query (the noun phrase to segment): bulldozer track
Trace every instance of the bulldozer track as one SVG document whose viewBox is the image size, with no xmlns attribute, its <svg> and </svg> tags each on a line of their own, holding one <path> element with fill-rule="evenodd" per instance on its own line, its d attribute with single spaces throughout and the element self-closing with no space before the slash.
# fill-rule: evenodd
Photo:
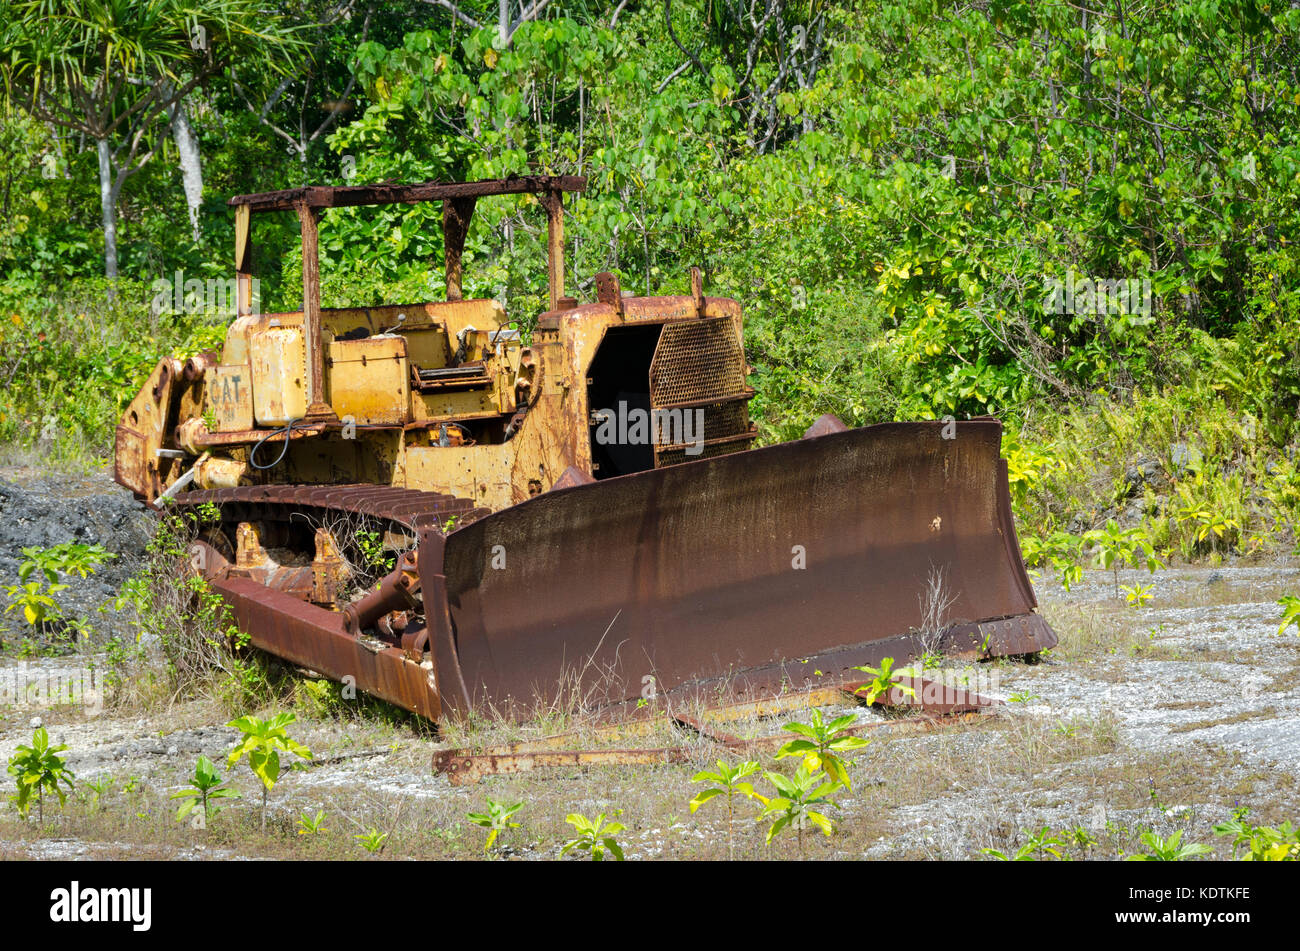
<svg viewBox="0 0 1300 951">
<path fill-rule="evenodd" d="M 410 539 L 407 553 L 398 558 L 398 566 L 361 600 L 334 611 L 311 601 L 311 566 L 297 561 L 274 572 L 290 576 L 290 584 L 263 584 L 228 560 L 237 557 L 228 537 L 223 544 L 208 536 L 208 544 L 228 548 L 202 569 L 216 592 L 228 603 L 238 627 L 249 634 L 252 646 L 336 680 L 355 683 L 356 687 L 426 718 L 437 720 L 442 708 L 428 636 L 418 620 L 432 597 L 432 617 L 426 626 L 450 644 L 450 623 L 440 569 L 444 536 L 490 513 L 472 500 L 449 494 L 370 484 L 321 486 L 280 484 L 191 491 L 177 497 L 166 509 L 195 514 L 205 505 L 216 505 L 222 528 L 234 530 L 240 523 L 304 523 L 339 534 L 338 516 L 347 522 L 369 520 Z M 401 600 L 415 615 L 405 631 L 390 631 L 387 637 L 362 636 L 374 617 L 357 615 L 371 599 L 386 597 L 415 553 L 431 567 L 420 569 L 427 588 Z M 310 556 L 311 549 L 300 547 L 307 540 L 298 532 L 299 553 Z"/>
<path fill-rule="evenodd" d="M 319 522 L 329 514 L 358 515 L 391 522 L 395 526 L 412 531 L 436 529 L 444 534 L 489 514 L 489 510 L 475 505 L 473 501 L 448 494 L 395 487 L 361 484 L 333 486 L 305 485 L 271 485 L 190 491 L 175 499 L 171 508 L 194 510 L 208 503 L 220 507 L 223 523 L 243 521 L 286 521 L 298 514 Z"/>
</svg>

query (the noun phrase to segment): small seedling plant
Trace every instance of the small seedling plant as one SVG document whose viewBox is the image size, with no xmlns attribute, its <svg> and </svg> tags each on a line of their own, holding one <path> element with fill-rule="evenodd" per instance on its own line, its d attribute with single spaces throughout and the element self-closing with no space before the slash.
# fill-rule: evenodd
<svg viewBox="0 0 1300 951">
<path fill-rule="evenodd" d="M 1292 596 L 1284 596 L 1276 602 L 1283 610 L 1282 619 L 1277 632 L 1280 636 L 1290 627 L 1295 626 L 1300 634 L 1300 597 Z"/>
<path fill-rule="evenodd" d="M 1132 585 L 1123 585 L 1120 589 L 1124 592 L 1128 604 L 1137 607 L 1143 607 L 1153 596 L 1152 591 L 1154 584 L 1141 585 L 1139 582 Z"/>
<path fill-rule="evenodd" d="M 861 694 L 868 705 L 874 704 L 880 697 L 888 694 L 891 689 L 896 688 L 905 696 L 915 698 L 916 694 L 915 689 L 910 685 L 899 682 L 903 677 L 912 678 L 918 676 L 915 668 L 907 667 L 893 670 L 894 661 L 893 657 L 886 657 L 881 662 L 880 667 L 860 666 L 853 669 L 866 673 L 871 678 L 868 683 L 858 688 L 856 693 Z"/>
<path fill-rule="evenodd" d="M 1067 591 L 1082 578 L 1082 567 L 1079 563 L 1083 539 L 1065 532 L 1057 531 L 1044 540 L 1034 536 L 1025 536 L 1021 544 L 1023 559 L 1027 567 L 1048 565 L 1056 575 L 1063 589 Z"/>
<path fill-rule="evenodd" d="M 486 801 L 488 811 L 481 813 L 467 813 L 470 822 L 487 830 L 484 852 L 489 852 L 501 833 L 511 828 L 518 828 L 520 823 L 510 821 L 514 814 L 522 808 L 523 802 L 506 805 L 488 797 Z"/>
<path fill-rule="evenodd" d="M 60 574 L 75 574 L 84 579 L 101 565 L 117 557 L 99 545 L 67 542 L 47 548 L 29 547 L 21 549 L 25 559 L 20 563 L 19 574 L 20 581 L 27 582 L 33 574 L 39 571 L 50 585 L 58 582 Z"/>
<path fill-rule="evenodd" d="M 828 723 L 823 721 L 820 711 L 813 710 L 809 723 L 790 723 L 783 726 L 784 730 L 798 734 L 801 738 L 786 743 L 777 752 L 775 759 L 797 756 L 803 756 L 803 765 L 810 774 L 824 771 L 831 780 L 850 790 L 851 785 L 846 766 L 840 754 L 862 749 L 869 744 L 869 740 L 851 735 L 848 731 L 856 722 L 856 717 L 850 714 L 835 718 Z"/>
<path fill-rule="evenodd" d="M 1240 807 L 1233 810 L 1232 819 L 1214 826 L 1213 831 L 1217 837 L 1228 837 L 1232 839 L 1233 857 L 1247 861 L 1300 861 L 1300 829 L 1288 820 L 1277 827 L 1256 826 L 1248 820 L 1249 808 Z"/>
<path fill-rule="evenodd" d="M 756 796 L 752 784 L 746 781 L 748 777 L 757 773 L 761 765 L 755 761 L 745 761 L 732 768 L 725 761 L 717 760 L 717 771 L 701 771 L 692 778 L 693 783 L 713 783 L 698 793 L 690 800 L 689 808 L 692 815 L 709 800 L 725 795 L 726 800 L 728 827 L 728 854 L 734 858 L 734 797 L 739 795 L 752 799 Z"/>
<path fill-rule="evenodd" d="M 380 832 L 376 829 L 372 828 L 363 833 L 356 834 L 354 838 L 358 839 L 363 848 L 369 853 L 373 855 L 381 853 L 385 847 L 389 834 Z"/>
<path fill-rule="evenodd" d="M 10 585 L 5 587 L 5 592 L 8 603 L 5 608 L 5 614 L 20 611 L 27 624 L 37 631 L 43 631 L 46 625 L 62 616 L 53 595 L 69 587 L 62 584 L 52 584 L 47 587 L 43 582 L 33 581 L 19 585 Z"/>
<path fill-rule="evenodd" d="M 1010 855 L 997 849 L 987 848 L 981 850 L 982 853 L 1000 861 L 1035 861 L 1045 859 L 1048 855 L 1060 859 L 1065 858 L 1061 850 L 1067 843 L 1063 837 L 1054 835 L 1048 825 L 1035 832 L 1023 830 L 1028 839 L 1015 853 Z"/>
<path fill-rule="evenodd" d="M 777 835 L 787 828 L 796 829 L 799 854 L 803 856 L 803 833 L 808 826 L 813 826 L 828 837 L 834 832 L 834 823 L 826 814 L 825 807 L 840 808 L 830 797 L 842 785 L 819 771 L 814 773 L 802 762 L 791 778 L 766 770 L 764 776 L 778 793 L 772 797 L 755 796 L 766 806 L 759 817 L 760 821 L 770 820 L 764 843 L 770 844 Z"/>
<path fill-rule="evenodd" d="M 89 810 L 93 813 L 98 811 L 102 801 L 112 788 L 113 780 L 108 777 L 102 777 L 98 779 L 83 782 L 81 796 L 89 805 Z"/>
<path fill-rule="evenodd" d="M 1140 528 L 1121 530 L 1115 519 L 1107 520 L 1105 528 L 1088 531 L 1082 538 L 1094 547 L 1096 564 L 1100 569 L 1112 571 L 1116 598 L 1120 597 L 1120 587 L 1117 573 L 1122 566 L 1136 567 L 1143 564 L 1151 574 L 1163 566 L 1157 557 L 1145 531 Z"/>
<path fill-rule="evenodd" d="M 246 755 L 250 769 L 262 784 L 261 811 L 261 829 L 265 831 L 267 795 L 279 778 L 281 768 L 280 751 L 291 753 L 306 761 L 313 758 L 309 749 L 289 736 L 286 728 L 296 720 L 296 714 L 284 711 L 265 721 L 249 714 L 231 721 L 227 725 L 240 731 L 242 735 L 241 742 L 229 753 L 228 766 L 232 768 Z"/>
<path fill-rule="evenodd" d="M 313 816 L 309 814 L 305 813 L 297 820 L 297 833 L 300 835 L 317 835 L 325 831 L 324 826 L 324 822 L 326 817 L 324 811 L 318 810 Z"/>
<path fill-rule="evenodd" d="M 574 827 L 576 835 L 564 843 L 559 854 L 563 856 L 571 852 L 588 854 L 592 861 L 603 861 L 607 853 L 618 861 L 624 861 L 625 855 L 615 836 L 625 830 L 625 825 L 615 821 L 606 821 L 606 813 L 600 813 L 593 821 L 580 814 L 573 813 L 567 816 L 565 822 Z M 615 810 L 612 816 L 620 816 L 623 810 Z"/>
<path fill-rule="evenodd" d="M 170 798 L 181 800 L 175 820 L 181 822 L 193 813 L 192 824 L 197 828 L 205 828 L 207 821 L 215 817 L 222 810 L 215 804 L 217 800 L 239 798 L 240 792 L 225 785 L 223 778 L 211 760 L 201 755 L 197 761 L 194 773 L 190 778 L 188 786 L 172 794 Z"/>
<path fill-rule="evenodd" d="M 40 726 L 34 732 L 31 746 L 19 745 L 8 763 L 8 773 L 16 779 L 18 793 L 12 798 L 24 820 L 28 817 L 33 796 L 37 805 L 38 821 L 43 823 L 43 800 L 46 794 L 56 795 L 61 807 L 66 801 L 65 784 L 68 791 L 73 791 L 75 776 L 66 766 L 64 759 L 57 755 L 68 748 L 65 744 L 51 747 L 47 730 Z"/>
<path fill-rule="evenodd" d="M 1143 832 L 1138 839 L 1148 848 L 1149 852 L 1131 855 L 1126 858 L 1131 861 L 1183 861 L 1198 855 L 1213 853 L 1213 849 L 1207 845 L 1199 843 L 1181 843 L 1182 829 L 1165 838 L 1160 837 L 1153 831 Z"/>
<path fill-rule="evenodd" d="M 29 547 L 21 549 L 23 558 L 18 571 L 20 584 L 4 586 L 8 603 L 4 613 L 19 611 L 28 624 L 37 631 L 44 631 L 48 625 L 61 619 L 62 613 L 54 596 L 69 586 L 60 582 L 60 576 L 75 574 L 83 578 L 94 572 L 99 565 L 116 557 L 101 546 L 68 542 L 47 548 Z"/>
</svg>

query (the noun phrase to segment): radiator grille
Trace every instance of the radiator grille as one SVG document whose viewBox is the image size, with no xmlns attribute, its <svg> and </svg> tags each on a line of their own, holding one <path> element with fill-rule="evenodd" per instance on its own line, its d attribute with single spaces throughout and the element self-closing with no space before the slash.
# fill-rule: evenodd
<svg viewBox="0 0 1300 951">
<path fill-rule="evenodd" d="M 746 394 L 744 354 L 733 323 L 729 319 L 719 318 L 665 324 L 651 368 L 651 402 L 656 407 L 714 402 L 727 397 L 737 397 Z"/>
<path fill-rule="evenodd" d="M 748 448 L 748 442 L 743 440 L 704 446 L 699 454 L 693 455 L 687 455 L 685 447 L 658 450 L 656 454 L 657 468 L 728 454 Z"/>
<path fill-rule="evenodd" d="M 691 417 L 693 442 L 697 439 L 727 441 L 704 447 L 697 455 L 687 455 L 682 444 L 682 428 L 673 431 L 675 446 L 668 446 L 663 438 L 655 448 L 655 466 L 662 467 L 747 449 L 754 436 L 749 421 L 747 403 L 752 393 L 745 382 L 745 359 L 736 325 L 728 318 L 714 318 L 670 323 L 664 325 L 650 369 L 651 410 L 679 409 L 682 416 L 701 410 L 703 414 L 703 434 L 698 432 Z"/>
</svg>

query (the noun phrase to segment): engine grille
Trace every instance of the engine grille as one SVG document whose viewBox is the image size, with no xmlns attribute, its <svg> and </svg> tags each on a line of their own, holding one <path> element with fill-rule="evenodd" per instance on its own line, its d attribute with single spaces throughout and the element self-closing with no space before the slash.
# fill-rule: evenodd
<svg viewBox="0 0 1300 951">
<path fill-rule="evenodd" d="M 754 393 L 746 384 L 744 353 L 735 324 L 726 317 L 669 323 L 664 325 L 650 369 L 651 410 L 681 410 L 682 414 L 703 411 L 703 434 L 692 428 L 692 435 L 705 441 L 703 451 L 694 455 L 685 455 L 679 430 L 675 435 L 676 446 L 658 445 L 654 448 L 656 468 L 746 449 L 756 435 L 748 419 L 747 403 Z"/>
<path fill-rule="evenodd" d="M 733 324 L 729 319 L 719 318 L 666 324 L 663 329 L 651 367 L 651 401 L 654 406 L 667 407 L 702 403 L 747 395 L 744 355 Z"/>
</svg>

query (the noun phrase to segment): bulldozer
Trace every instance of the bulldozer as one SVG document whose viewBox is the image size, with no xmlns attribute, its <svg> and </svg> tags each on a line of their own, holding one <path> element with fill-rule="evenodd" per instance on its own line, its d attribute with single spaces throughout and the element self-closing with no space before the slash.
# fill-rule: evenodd
<svg viewBox="0 0 1300 951">
<path fill-rule="evenodd" d="M 565 294 L 564 195 L 583 191 L 586 179 L 572 176 L 524 176 L 471 182 L 306 187 L 234 197 L 236 310 L 220 351 L 160 360 L 115 429 L 115 480 L 153 508 L 192 515 L 198 526 L 192 561 L 226 602 L 250 644 L 308 672 L 342 682 L 431 720 L 490 709 L 515 718 L 575 697 L 586 707 L 612 711 L 700 698 L 755 699 L 835 681 L 889 657 L 1034 655 L 1057 641 L 1038 612 L 1013 525 L 999 421 L 991 418 L 886 423 L 855 428 L 824 415 L 798 440 L 757 448 L 739 302 L 705 294 L 699 270 L 689 270 L 689 294 L 634 297 L 611 272 L 595 275 L 587 302 Z M 321 307 L 318 245 L 320 218 L 329 208 L 440 202 L 446 300 L 370 307 Z M 527 329 L 495 300 L 462 298 L 462 258 L 477 201 L 510 194 L 546 215 L 549 306 Z M 261 313 L 254 293 L 252 221 L 274 211 L 296 214 L 302 241 L 302 307 L 296 312 Z M 358 567 L 378 561 L 372 578 Z"/>
</svg>

